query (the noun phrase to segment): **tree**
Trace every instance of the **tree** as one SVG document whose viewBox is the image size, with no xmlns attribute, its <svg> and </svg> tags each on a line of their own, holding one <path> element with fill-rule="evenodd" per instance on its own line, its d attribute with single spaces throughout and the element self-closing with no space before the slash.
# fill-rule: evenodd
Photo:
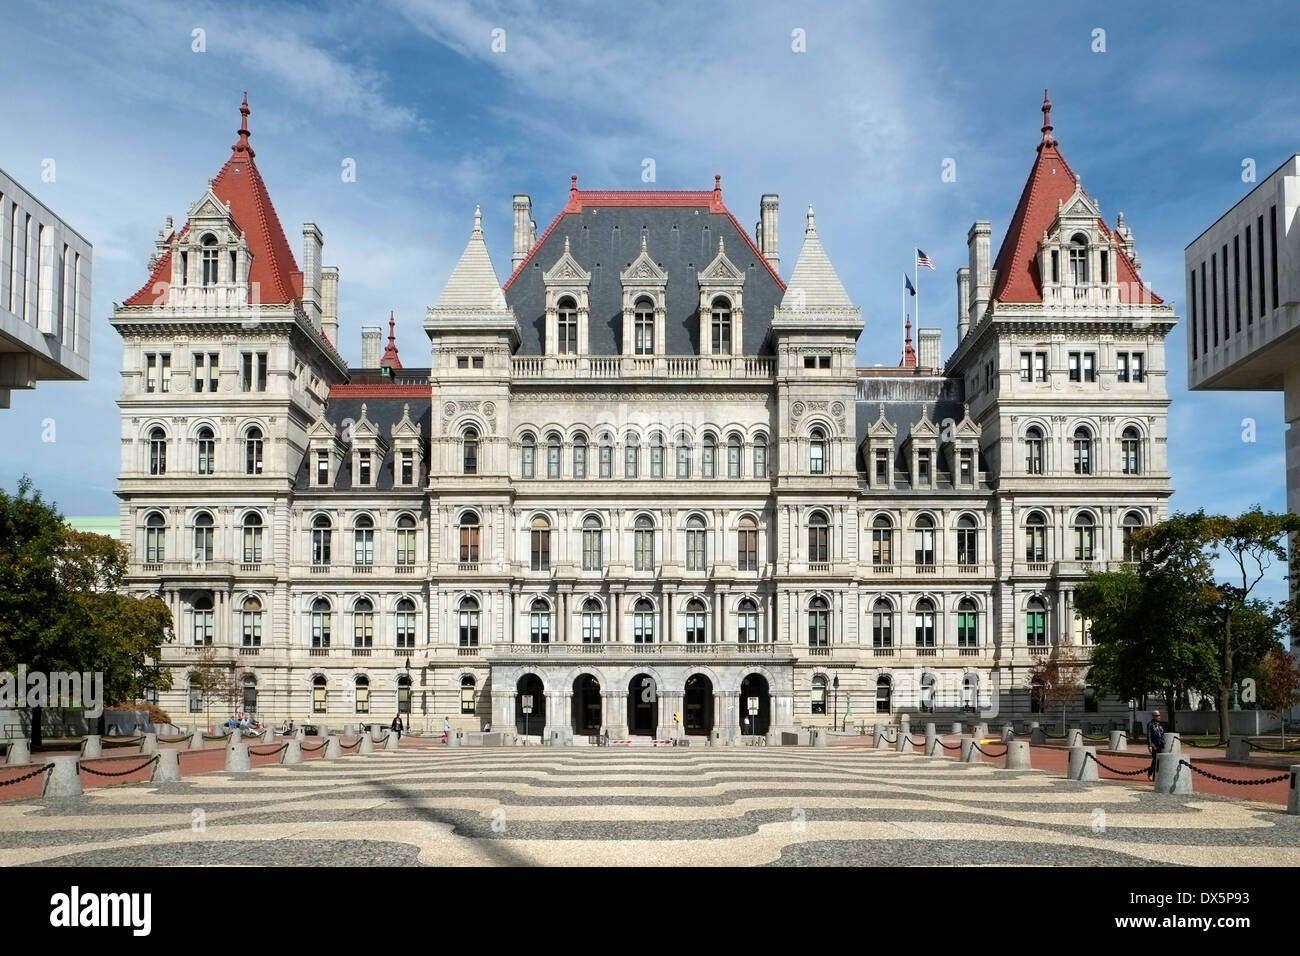
<svg viewBox="0 0 1300 956">
<path fill-rule="evenodd" d="M 1291 654 L 1279 647 L 1270 650 L 1261 663 L 1259 670 L 1258 687 L 1259 693 L 1258 702 L 1264 708 L 1277 711 L 1281 719 L 1282 748 L 1286 746 L 1287 713 L 1300 702 L 1300 670 Z"/>
<path fill-rule="evenodd" d="M 1083 677 L 1088 667 L 1088 663 L 1058 646 L 1051 655 L 1037 660 L 1030 671 L 1031 686 L 1036 688 L 1046 706 L 1054 708 L 1059 704 L 1062 714 L 1062 729 L 1066 727 L 1068 706 L 1073 702 L 1079 700 L 1084 690 Z"/>
<path fill-rule="evenodd" d="M 189 673 L 189 686 L 202 692 L 205 711 L 205 721 L 210 724 L 211 703 L 214 699 L 228 704 L 232 709 L 242 693 L 242 689 L 228 670 L 226 666 L 218 662 L 215 648 L 207 646 L 196 656 Z"/>
</svg>

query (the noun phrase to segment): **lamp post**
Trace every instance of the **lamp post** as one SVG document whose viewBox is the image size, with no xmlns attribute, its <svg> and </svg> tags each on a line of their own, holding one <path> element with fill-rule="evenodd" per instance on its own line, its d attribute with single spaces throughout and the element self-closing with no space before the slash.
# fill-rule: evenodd
<svg viewBox="0 0 1300 956">
<path fill-rule="evenodd" d="M 834 691 L 833 698 L 834 702 L 833 707 L 833 726 L 838 727 L 838 690 L 840 682 L 838 675 L 838 670 L 834 675 L 832 684 Z"/>
<path fill-rule="evenodd" d="M 409 730 L 408 724 L 410 716 L 410 707 L 412 688 L 410 673 L 411 673 L 411 664 L 410 659 L 408 656 L 405 661 L 406 687 L 406 717 L 403 721 L 403 730 Z M 399 693 L 399 718 L 402 713 L 402 701 Z"/>
</svg>

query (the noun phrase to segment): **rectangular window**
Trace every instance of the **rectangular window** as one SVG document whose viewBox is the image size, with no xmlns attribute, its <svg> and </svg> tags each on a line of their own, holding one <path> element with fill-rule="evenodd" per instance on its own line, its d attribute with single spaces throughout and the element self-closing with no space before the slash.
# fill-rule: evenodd
<svg viewBox="0 0 1300 956">
<path fill-rule="evenodd" d="M 1045 631 L 1045 611 L 1029 611 L 1026 616 L 1027 630 L 1026 641 L 1029 646 L 1045 646 L 1046 642 Z"/>
<path fill-rule="evenodd" d="M 547 449 L 547 477 L 553 479 L 560 478 L 560 446 L 557 440 L 552 442 L 548 442 Z"/>
<path fill-rule="evenodd" d="M 738 532 L 738 569 L 744 571 L 756 571 L 758 567 L 757 555 L 758 551 L 758 532 L 754 529 L 743 529 Z"/>
<path fill-rule="evenodd" d="M 1264 222 L 1262 214 L 1256 220 L 1257 253 L 1258 297 L 1258 313 L 1262 321 L 1266 314 L 1265 255 Z M 1202 284 L 1202 297 L 1204 297 L 1204 278 Z"/>
<path fill-rule="evenodd" d="M 254 380 L 254 364 L 253 353 L 244 351 L 241 355 L 240 382 L 240 388 L 242 392 L 249 392 L 253 390 Z"/>
<path fill-rule="evenodd" d="M 480 370 L 484 368 L 484 359 L 482 355 L 471 356 L 471 366 L 473 369 Z"/>
<path fill-rule="evenodd" d="M 1233 294 L 1234 328 L 1237 332 L 1241 332 L 1241 299 L 1240 276 L 1240 236 L 1234 236 L 1233 241 Z"/>
<path fill-rule="evenodd" d="M 609 445 L 600 445 L 598 451 L 598 461 L 599 477 L 603 479 L 607 479 L 612 477 L 612 458 L 613 448 Z"/>
<path fill-rule="evenodd" d="M 973 485 L 974 481 L 973 460 L 973 452 L 970 450 L 961 450 L 959 457 L 959 468 L 960 482 L 964 485 L 968 486 Z"/>
<path fill-rule="evenodd" d="M 586 477 L 587 469 L 587 446 L 584 444 L 576 444 L 573 449 L 573 477 L 580 479 Z"/>
<path fill-rule="evenodd" d="M 1272 309 L 1277 310 L 1279 301 L 1278 258 L 1277 252 L 1278 242 L 1277 208 L 1275 204 L 1270 210 L 1270 258 L 1271 280 L 1271 293 Z"/>
<path fill-rule="evenodd" d="M 1116 376 L 1117 382 L 1129 382 L 1129 361 L 1127 353 L 1121 352 L 1116 354 Z"/>
<path fill-rule="evenodd" d="M 157 356 L 152 353 L 146 353 L 145 358 L 146 371 L 145 378 L 145 392 L 150 393 L 157 391 L 158 383 L 158 377 Z"/>
<path fill-rule="evenodd" d="M 818 368 L 824 370 L 829 370 L 831 367 L 831 356 L 825 355 L 818 357 Z"/>
<path fill-rule="evenodd" d="M 170 353 L 160 353 L 159 357 L 160 369 L 160 379 L 159 388 L 160 392 L 165 393 L 170 392 L 171 373 L 171 361 Z"/>
<path fill-rule="evenodd" d="M 1068 377 L 1070 382 L 1081 382 L 1081 352 L 1070 352 L 1068 355 Z"/>
<path fill-rule="evenodd" d="M 1057 250 L 1052 250 L 1051 255 L 1051 280 L 1054 284 L 1059 282 L 1059 254 Z"/>
<path fill-rule="evenodd" d="M 662 445 L 653 445 L 651 448 L 651 478 L 663 478 L 663 460 L 664 450 Z"/>
<path fill-rule="evenodd" d="M 1222 247 L 1222 256 L 1221 261 L 1222 265 L 1223 295 L 1223 329 L 1225 342 L 1229 338 L 1231 330 L 1229 298 L 1230 293 L 1229 284 L 1228 246 L 1225 242 Z"/>
<path fill-rule="evenodd" d="M 1190 324 L 1189 331 L 1193 359 L 1197 358 L 1199 351 L 1198 347 L 1199 343 L 1198 328 L 1198 300 L 1196 278 L 1196 271 L 1194 267 L 1190 275 L 1189 288 L 1189 316 Z"/>
<path fill-rule="evenodd" d="M 457 356 L 456 360 L 458 369 L 469 369 L 469 357 L 463 355 L 461 356 Z"/>
<path fill-rule="evenodd" d="M 1047 369 L 1047 352 L 1034 352 L 1034 381 L 1039 382 L 1045 382 Z"/>
<path fill-rule="evenodd" d="M 319 486 L 325 486 L 329 484 L 329 454 L 325 451 L 318 451 L 316 465 L 316 484 Z"/>
<path fill-rule="evenodd" d="M 1211 325 L 1213 332 L 1213 344 L 1217 347 L 1219 340 L 1218 309 L 1219 296 L 1218 291 L 1218 265 L 1217 254 L 1212 254 L 1210 262 L 1211 296 Z"/>
<path fill-rule="evenodd" d="M 408 486 L 414 484 L 414 455 L 412 451 L 406 450 L 401 452 L 401 484 Z"/>
<path fill-rule="evenodd" d="M 1104 250 L 1100 252 L 1100 261 L 1101 283 L 1109 283 L 1109 259 L 1108 252 Z"/>
<path fill-rule="evenodd" d="M 634 444 L 628 444 L 625 448 L 625 478 L 634 478 L 638 477 L 639 463 L 639 448 Z"/>
<path fill-rule="evenodd" d="M 653 571 L 655 566 L 654 549 L 654 532 L 652 528 L 636 529 L 634 535 L 634 571 Z"/>
<path fill-rule="evenodd" d="M 1245 297 L 1247 325 L 1253 324 L 1254 309 L 1253 304 L 1253 278 L 1252 255 L 1252 227 L 1247 224 L 1245 232 L 1245 272 L 1246 284 Z"/>
<path fill-rule="evenodd" d="M 358 485 L 369 486 L 371 483 L 371 455 L 370 451 L 363 450 L 358 453 Z"/>
<path fill-rule="evenodd" d="M 1033 354 L 1030 352 L 1021 352 L 1019 356 L 1019 361 L 1020 381 L 1024 382 L 1028 382 L 1032 380 L 1032 362 Z"/>
<path fill-rule="evenodd" d="M 1201 281 L 1200 286 L 1200 325 L 1201 333 L 1200 338 L 1202 352 L 1209 351 L 1208 322 L 1208 314 L 1206 288 L 1206 267 L 1203 261 L 1200 268 Z"/>
<path fill-rule="evenodd" d="M 754 451 L 754 478 L 767 478 L 767 448 L 765 443 L 755 444 Z"/>
<path fill-rule="evenodd" d="M 690 477 L 690 446 L 678 444 L 676 451 L 676 476 L 680 479 L 685 479 Z"/>
<path fill-rule="evenodd" d="M 542 529 L 533 529 L 530 533 L 530 566 L 532 571 L 550 571 L 550 539 L 551 535 L 549 527 Z"/>
<path fill-rule="evenodd" d="M 1139 352 L 1133 352 L 1130 357 L 1132 382 L 1139 383 L 1144 381 L 1144 353 Z"/>
<path fill-rule="evenodd" d="M 877 486 L 884 486 L 889 484 L 889 453 L 885 450 L 877 450 L 874 457 L 875 465 L 875 482 Z"/>
<path fill-rule="evenodd" d="M 931 451 L 928 449 L 920 449 L 917 453 L 917 471 L 918 485 L 923 486 L 930 486 L 932 477 L 931 468 Z"/>
<path fill-rule="evenodd" d="M 1095 382 L 1096 378 L 1096 352 L 1087 352 L 1082 354 L 1082 361 L 1083 381 L 1088 382 Z"/>
</svg>

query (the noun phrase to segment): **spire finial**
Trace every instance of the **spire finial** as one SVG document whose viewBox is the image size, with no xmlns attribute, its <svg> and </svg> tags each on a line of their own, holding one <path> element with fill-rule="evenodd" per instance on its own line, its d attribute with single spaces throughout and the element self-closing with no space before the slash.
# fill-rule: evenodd
<svg viewBox="0 0 1300 956">
<path fill-rule="evenodd" d="M 402 368 L 398 350 L 395 341 L 395 312 L 390 309 L 389 333 L 388 342 L 383 354 L 380 364 L 381 369 L 386 368 L 392 370 Z"/>
<path fill-rule="evenodd" d="M 481 207 L 476 204 L 474 219 L 474 224 L 473 231 L 475 235 L 481 235 L 482 231 L 481 212 Z"/>
<path fill-rule="evenodd" d="M 1044 115 L 1044 124 L 1041 130 L 1043 137 L 1040 147 L 1056 145 L 1056 141 L 1052 135 L 1053 129 L 1050 117 L 1050 112 L 1052 105 L 1048 96 L 1048 91 L 1045 87 L 1044 94 L 1044 100 L 1041 109 Z"/>
<path fill-rule="evenodd" d="M 813 206 L 810 204 L 808 208 L 806 220 L 806 235 L 814 235 L 816 231 L 815 229 L 814 212 Z"/>
<path fill-rule="evenodd" d="M 578 185 L 577 187 L 578 177 L 576 174 L 571 174 L 571 199 L 576 199 L 578 194 Z"/>
<path fill-rule="evenodd" d="M 643 253 L 647 251 L 647 234 L 643 231 L 641 238 L 641 250 Z"/>
<path fill-rule="evenodd" d="M 911 333 L 912 325 L 909 312 L 906 316 L 905 329 L 905 339 L 903 357 L 900 367 L 909 368 L 915 368 L 917 365 L 917 357 L 912 345 Z"/>
<path fill-rule="evenodd" d="M 721 200 L 721 174 L 715 174 L 714 199 L 720 202 Z"/>
<path fill-rule="evenodd" d="M 250 133 L 247 124 L 250 113 L 247 98 L 247 92 L 245 91 L 240 109 L 241 117 L 241 125 L 238 131 L 239 141 L 231 148 L 237 152 L 247 152 L 251 158 L 254 154 L 249 141 Z"/>
</svg>

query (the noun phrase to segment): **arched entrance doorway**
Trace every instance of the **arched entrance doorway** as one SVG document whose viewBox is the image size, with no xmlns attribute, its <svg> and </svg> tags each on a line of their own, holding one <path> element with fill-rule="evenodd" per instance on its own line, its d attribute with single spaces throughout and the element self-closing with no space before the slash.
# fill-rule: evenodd
<svg viewBox="0 0 1300 956">
<path fill-rule="evenodd" d="M 892 692 L 893 688 L 892 679 L 887 675 L 880 675 L 876 682 L 876 713 L 885 715 L 892 713 Z"/>
<path fill-rule="evenodd" d="M 647 674 L 642 673 L 637 675 L 630 681 L 628 691 L 628 729 L 630 735 L 653 736 L 658 722 L 659 710 L 658 688 L 655 679 Z"/>
<path fill-rule="evenodd" d="M 602 723 L 601 689 L 598 680 L 590 674 L 581 674 L 575 680 L 573 686 L 572 713 L 572 726 L 575 734 L 590 735 L 599 733 Z"/>
<path fill-rule="evenodd" d="M 767 734 L 770 724 L 770 700 L 769 687 L 765 678 L 758 674 L 749 674 L 741 683 L 739 704 L 740 708 L 740 722 L 743 734 L 762 735 Z M 751 697 L 757 700 L 757 714 L 750 715 Z M 745 723 L 748 718 L 749 724 Z"/>
<path fill-rule="evenodd" d="M 713 686 L 711 680 L 703 674 L 696 674 L 689 677 L 685 684 L 683 721 L 686 735 L 707 735 L 713 730 Z"/>
<path fill-rule="evenodd" d="M 515 707 L 516 732 L 522 735 L 542 735 L 546 719 L 544 688 L 541 680 L 536 674 L 525 674 L 518 680 Z M 524 710 L 526 702 L 531 708 L 531 714 L 525 714 Z"/>
</svg>

